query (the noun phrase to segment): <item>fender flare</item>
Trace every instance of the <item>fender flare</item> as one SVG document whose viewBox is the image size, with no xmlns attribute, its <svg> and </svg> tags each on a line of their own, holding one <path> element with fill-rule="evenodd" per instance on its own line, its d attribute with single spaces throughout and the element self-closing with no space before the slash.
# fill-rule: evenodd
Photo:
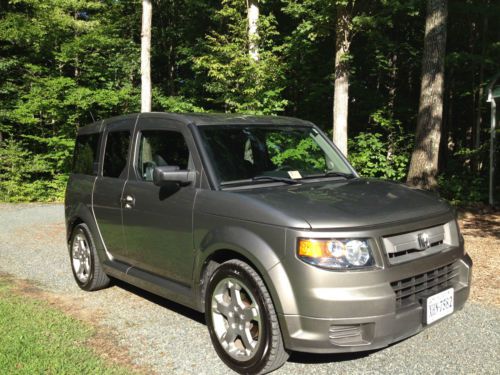
<svg viewBox="0 0 500 375">
<path fill-rule="evenodd" d="M 195 292 L 196 298 L 200 306 L 203 305 L 202 296 L 202 285 L 205 268 L 209 260 L 214 258 L 217 253 L 228 251 L 237 254 L 242 258 L 247 259 L 250 264 L 262 278 L 271 296 L 277 313 L 282 314 L 285 308 L 287 312 L 298 310 L 296 305 L 292 287 L 287 274 L 278 255 L 265 240 L 258 236 L 252 231 L 240 227 L 232 226 L 226 226 L 209 232 L 202 238 L 197 247 L 198 253 L 194 275 L 194 285 L 199 287 L 195 288 Z"/>
</svg>

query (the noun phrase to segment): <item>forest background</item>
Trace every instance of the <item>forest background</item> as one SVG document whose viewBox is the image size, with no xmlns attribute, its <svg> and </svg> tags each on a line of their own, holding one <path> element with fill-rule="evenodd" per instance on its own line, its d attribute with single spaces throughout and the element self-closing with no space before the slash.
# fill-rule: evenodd
<svg viewBox="0 0 500 375">
<path fill-rule="evenodd" d="M 422 58 L 426 17 L 426 1 L 420 0 L 260 0 L 153 0 L 153 23 L 151 44 L 152 110 L 174 112 L 233 112 L 253 114 L 281 114 L 311 120 L 332 136 L 332 117 L 339 32 L 349 32 L 349 48 L 342 58 L 348 72 L 348 158 L 362 176 L 405 181 L 414 145 L 422 75 Z M 0 0 L 0 201 L 62 201 L 71 163 L 74 140 L 78 127 L 102 118 L 140 111 L 141 87 L 140 56 L 141 30 L 141 0 Z M 492 0 L 451 0 L 448 5 L 443 111 L 439 152 L 438 191 L 455 205 L 488 201 L 489 108 L 484 87 L 500 69 L 500 5 Z M 251 4 L 258 7 L 257 35 L 249 35 L 248 11 Z M 340 17 L 347 7 L 348 17 Z"/>
</svg>

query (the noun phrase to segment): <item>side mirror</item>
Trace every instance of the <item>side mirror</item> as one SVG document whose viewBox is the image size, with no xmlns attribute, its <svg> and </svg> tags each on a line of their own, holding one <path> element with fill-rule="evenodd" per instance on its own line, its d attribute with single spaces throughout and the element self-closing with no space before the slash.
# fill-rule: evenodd
<svg viewBox="0 0 500 375">
<path fill-rule="evenodd" d="M 153 183 L 158 186 L 164 186 L 170 183 L 177 183 L 181 185 L 188 185 L 195 181 L 196 173 L 195 171 L 182 170 L 177 166 L 161 166 L 159 167 L 155 167 L 153 173 Z"/>
</svg>

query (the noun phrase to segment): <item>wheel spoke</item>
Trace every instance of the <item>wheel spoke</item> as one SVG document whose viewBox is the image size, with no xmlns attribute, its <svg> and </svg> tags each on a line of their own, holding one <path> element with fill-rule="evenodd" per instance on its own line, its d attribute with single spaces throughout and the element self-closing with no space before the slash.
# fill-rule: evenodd
<svg viewBox="0 0 500 375">
<path fill-rule="evenodd" d="M 83 269 L 84 267 L 83 262 L 80 261 L 78 267 L 76 274 L 77 273 L 81 278 L 82 272 L 83 274 Z"/>
<path fill-rule="evenodd" d="M 86 251 L 86 245 L 84 240 L 82 239 L 80 239 L 79 242 L 79 249 L 81 253 L 87 252 Z"/>
<path fill-rule="evenodd" d="M 236 284 L 232 281 L 229 285 L 229 289 L 231 300 L 231 304 L 236 306 L 236 305 L 243 309 L 245 306 L 241 298 L 241 293 L 240 286 Z"/>
<path fill-rule="evenodd" d="M 229 315 L 230 309 L 230 305 L 225 303 L 218 298 L 217 299 L 213 307 L 213 311 L 214 311 L 221 314 L 227 318 Z"/>
<path fill-rule="evenodd" d="M 84 271 L 86 275 L 89 275 L 90 273 L 90 262 L 88 258 L 86 258 L 83 263 L 84 263 Z"/>
<path fill-rule="evenodd" d="M 243 314 L 245 318 L 245 322 L 248 322 L 255 321 L 258 323 L 260 323 L 260 318 L 257 307 L 253 306 L 246 307 L 243 311 Z"/>
<path fill-rule="evenodd" d="M 220 338 L 221 342 L 225 343 L 226 345 L 233 344 L 237 337 L 237 335 L 235 331 L 233 329 L 229 328 L 228 329 L 228 330 L 224 332 L 222 336 Z"/>
<path fill-rule="evenodd" d="M 251 352 L 255 347 L 257 345 L 257 341 L 253 339 L 252 335 L 249 328 L 246 328 L 240 336 L 242 341 L 245 348 L 246 349 Z"/>
</svg>

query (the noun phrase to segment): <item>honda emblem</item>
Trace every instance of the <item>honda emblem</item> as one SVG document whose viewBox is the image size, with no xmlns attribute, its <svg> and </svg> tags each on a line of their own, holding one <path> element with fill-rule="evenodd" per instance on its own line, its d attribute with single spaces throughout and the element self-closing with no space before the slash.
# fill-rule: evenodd
<svg viewBox="0 0 500 375">
<path fill-rule="evenodd" d="M 422 233 L 418 234 L 418 241 L 420 249 L 423 250 L 427 249 L 431 246 L 430 239 L 428 234 L 424 232 L 425 233 Z"/>
</svg>

